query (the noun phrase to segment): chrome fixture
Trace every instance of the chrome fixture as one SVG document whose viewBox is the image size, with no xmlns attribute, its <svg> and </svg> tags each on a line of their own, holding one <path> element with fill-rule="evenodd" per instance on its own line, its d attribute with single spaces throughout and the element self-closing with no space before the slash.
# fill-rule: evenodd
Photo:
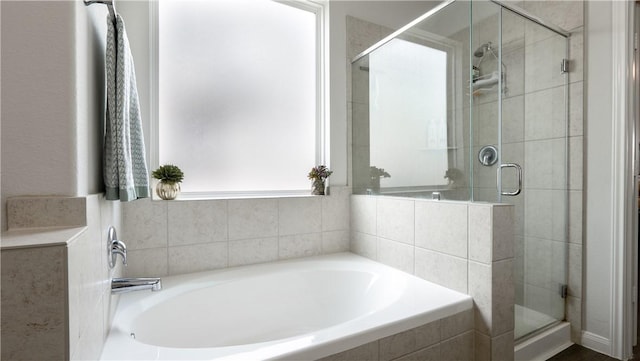
<svg viewBox="0 0 640 361">
<path fill-rule="evenodd" d="M 474 53 L 474 56 L 478 58 L 482 58 L 488 51 L 492 53 L 497 59 L 497 57 L 493 51 L 492 44 L 491 42 L 486 42 L 488 43 L 483 44 L 479 47 L 478 47 Z"/>
<path fill-rule="evenodd" d="M 109 266 L 111 269 L 115 267 L 117 256 L 121 255 L 123 259 L 123 263 L 126 267 L 127 263 L 127 251 L 125 243 L 117 239 L 117 234 L 115 229 L 113 226 L 109 226 L 108 230 L 107 247 L 108 258 L 109 262 Z"/>
<path fill-rule="evenodd" d="M 497 162 L 498 158 L 498 154 L 497 150 L 494 146 L 488 145 L 481 148 L 478 154 L 478 159 L 481 164 L 485 166 L 491 166 Z"/>
<path fill-rule="evenodd" d="M 161 278 L 114 278 L 111 282 L 111 293 L 124 293 L 134 291 L 144 290 L 159 291 L 162 289 Z"/>
<path fill-rule="evenodd" d="M 497 185 L 498 189 L 501 195 L 510 196 L 516 196 L 520 194 L 522 189 L 522 168 L 519 164 L 513 163 L 506 163 L 504 164 L 500 164 L 497 170 Z M 516 170 L 518 179 L 518 188 L 512 191 L 502 191 L 501 181 L 502 171 L 503 168 L 513 168 Z"/>
<path fill-rule="evenodd" d="M 431 194 L 433 200 L 441 200 L 441 193 L 436 191 L 437 192 L 432 192 L 432 196 Z"/>
</svg>

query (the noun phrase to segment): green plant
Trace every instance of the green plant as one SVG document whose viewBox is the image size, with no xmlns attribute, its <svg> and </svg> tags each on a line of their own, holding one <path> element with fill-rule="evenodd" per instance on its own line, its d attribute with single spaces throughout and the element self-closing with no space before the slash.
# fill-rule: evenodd
<svg viewBox="0 0 640 361">
<path fill-rule="evenodd" d="M 391 177 L 389 173 L 384 170 L 384 169 L 373 166 L 370 166 L 370 176 L 372 179 L 383 178 L 387 178 Z"/>
<path fill-rule="evenodd" d="M 162 182 L 167 183 L 179 183 L 183 181 L 184 175 L 180 168 L 174 165 L 167 164 L 161 166 L 157 169 L 152 172 L 152 176 Z"/>
<path fill-rule="evenodd" d="M 309 173 L 308 176 L 309 179 L 316 180 L 324 181 L 327 178 L 334 172 L 330 170 L 324 165 L 318 165 L 320 166 L 313 167 Z"/>
</svg>

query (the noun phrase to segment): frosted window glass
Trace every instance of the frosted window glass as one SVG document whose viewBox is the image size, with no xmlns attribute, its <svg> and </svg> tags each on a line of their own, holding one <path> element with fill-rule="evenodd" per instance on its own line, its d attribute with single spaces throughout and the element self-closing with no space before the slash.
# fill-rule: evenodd
<svg viewBox="0 0 640 361">
<path fill-rule="evenodd" d="M 312 12 L 269 0 L 219 0 L 211 1 L 159 0 L 159 162 L 175 164 L 181 167 L 186 175 L 181 189 L 185 192 L 273 191 L 309 189 L 310 185 L 306 175 L 316 161 L 316 87 L 316 15 Z"/>
<path fill-rule="evenodd" d="M 381 178 L 381 186 L 386 187 L 426 186 L 447 184 L 444 176 L 448 166 L 447 133 L 447 52 L 399 39 L 395 39 L 370 54 L 370 158 L 370 165 L 381 168 L 390 174 L 391 178 Z"/>
</svg>

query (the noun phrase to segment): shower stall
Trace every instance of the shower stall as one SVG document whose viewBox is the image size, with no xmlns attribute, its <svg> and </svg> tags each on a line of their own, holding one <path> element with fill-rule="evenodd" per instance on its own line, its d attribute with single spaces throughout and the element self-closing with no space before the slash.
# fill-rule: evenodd
<svg viewBox="0 0 640 361">
<path fill-rule="evenodd" d="M 517 341 L 526 339 L 566 319 L 565 304 L 567 289 L 568 243 L 568 43 L 569 33 L 516 7 L 496 1 L 446 1 L 356 57 L 352 63 L 352 182 L 354 194 L 370 194 L 515 204 L 515 337 Z"/>
</svg>

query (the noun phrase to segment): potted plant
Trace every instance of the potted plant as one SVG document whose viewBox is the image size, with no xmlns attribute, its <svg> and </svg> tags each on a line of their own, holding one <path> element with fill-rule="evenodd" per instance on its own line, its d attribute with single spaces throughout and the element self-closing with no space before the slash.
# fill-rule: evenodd
<svg viewBox="0 0 640 361">
<path fill-rule="evenodd" d="M 184 175 L 180 168 L 174 165 L 166 164 L 152 172 L 152 176 L 159 181 L 156 187 L 156 192 L 161 199 L 166 200 L 171 200 L 175 199 L 181 190 L 180 185 L 184 177 Z"/>
<path fill-rule="evenodd" d="M 390 174 L 383 169 L 375 166 L 370 166 L 370 183 L 371 189 L 375 192 L 379 192 L 380 188 L 380 179 L 383 178 L 389 178 Z"/>
<path fill-rule="evenodd" d="M 313 181 L 312 186 L 312 195 L 325 195 L 325 181 L 333 172 L 324 165 L 318 165 L 320 166 L 313 167 L 309 173 L 308 178 Z"/>
</svg>

